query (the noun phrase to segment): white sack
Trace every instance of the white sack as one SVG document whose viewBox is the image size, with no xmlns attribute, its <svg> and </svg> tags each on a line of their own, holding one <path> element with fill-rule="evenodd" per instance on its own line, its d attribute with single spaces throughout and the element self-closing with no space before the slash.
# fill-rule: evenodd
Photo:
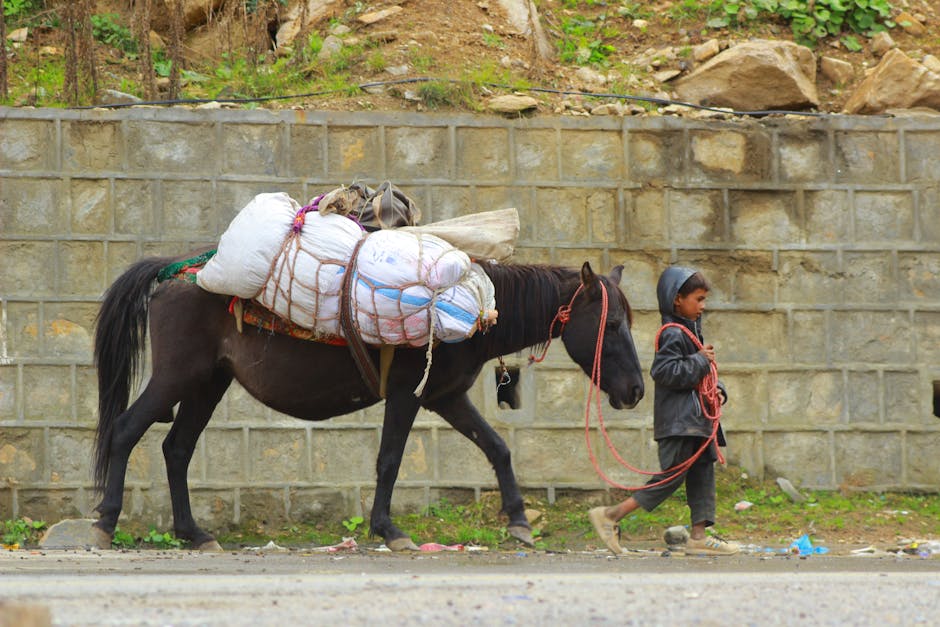
<svg viewBox="0 0 940 627">
<path fill-rule="evenodd" d="M 481 260 L 492 259 L 503 262 L 512 257 L 520 229 L 519 215 L 515 207 L 469 214 L 450 219 L 434 222 L 424 225 L 400 227 L 399 230 L 432 234 L 443 239 L 455 247 L 461 249 L 472 258 Z"/>
<path fill-rule="evenodd" d="M 221 237 L 217 252 L 197 274 L 196 279 L 198 285 L 207 291 L 246 298 L 254 298 L 265 284 L 273 262 L 290 230 L 295 214 L 302 207 L 285 192 L 259 194 L 237 214 Z"/>
<path fill-rule="evenodd" d="M 336 214 L 322 215 L 314 210 L 305 214 L 305 222 L 299 234 L 293 236 L 281 254 L 269 265 L 270 275 L 265 277 L 262 291 L 255 297 L 263 306 L 302 327 L 339 336 L 339 295 L 344 271 L 355 245 L 364 234 L 360 226 L 349 218 Z"/>
<path fill-rule="evenodd" d="M 433 324 L 433 338 L 447 342 L 464 341 L 475 329 L 482 309 L 495 309 L 495 299 L 492 295 L 492 284 L 481 270 L 472 271 L 469 257 L 443 240 L 432 235 L 395 229 L 378 231 L 369 235 L 359 252 L 354 306 L 361 335 L 366 343 L 424 345 L 430 341 L 429 327 Z"/>
</svg>

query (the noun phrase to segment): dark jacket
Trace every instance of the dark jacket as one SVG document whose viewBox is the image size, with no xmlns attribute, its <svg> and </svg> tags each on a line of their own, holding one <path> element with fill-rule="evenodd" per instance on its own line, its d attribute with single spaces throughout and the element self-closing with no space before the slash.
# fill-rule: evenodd
<svg viewBox="0 0 940 627">
<path fill-rule="evenodd" d="M 707 437 L 711 435 L 713 424 L 703 413 L 697 386 L 709 371 L 709 360 L 701 354 L 695 344 L 681 329 L 670 327 L 662 332 L 659 339 L 659 347 L 655 355 L 651 369 L 651 375 L 655 383 L 654 416 L 654 440 L 678 436 L 694 436 Z M 686 327 L 704 344 L 700 322 L 683 318 L 674 313 L 674 301 L 679 290 L 695 270 L 678 266 L 672 266 L 664 271 L 658 282 L 657 295 L 663 324 L 677 323 Z M 718 444 L 724 446 L 724 436 L 719 428 Z"/>
</svg>

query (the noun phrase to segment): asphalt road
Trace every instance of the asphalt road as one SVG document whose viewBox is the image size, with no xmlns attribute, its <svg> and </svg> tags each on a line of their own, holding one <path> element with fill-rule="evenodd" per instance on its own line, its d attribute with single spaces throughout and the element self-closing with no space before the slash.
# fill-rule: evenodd
<svg viewBox="0 0 940 627">
<path fill-rule="evenodd" d="M 940 625 L 940 558 L 750 555 L 716 558 L 664 557 L 653 551 L 618 558 L 600 553 L 557 554 L 525 552 L 391 554 L 360 550 L 329 554 L 312 552 L 199 554 L 185 551 L 8 551 L 0 553 L 0 626 L 11 603 L 46 607 L 55 625 L 223 625 L 227 626 L 380 624 L 387 625 L 682 625 Z"/>
</svg>

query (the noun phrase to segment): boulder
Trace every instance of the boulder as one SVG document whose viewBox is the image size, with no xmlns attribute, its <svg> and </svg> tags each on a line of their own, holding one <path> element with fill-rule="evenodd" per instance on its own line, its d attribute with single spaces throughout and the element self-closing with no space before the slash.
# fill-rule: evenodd
<svg viewBox="0 0 940 627">
<path fill-rule="evenodd" d="M 295 40 L 298 34 L 313 24 L 318 22 L 335 9 L 340 8 L 341 2 L 337 0 L 292 0 L 289 4 L 279 12 L 279 27 L 275 37 L 276 44 L 278 48 L 289 45 Z"/>
<path fill-rule="evenodd" d="M 713 38 L 705 42 L 692 48 L 692 57 L 697 64 L 708 60 L 720 53 L 720 45 L 717 39 Z"/>
<path fill-rule="evenodd" d="M 495 112 L 508 114 L 519 113 L 538 107 L 538 101 L 530 96 L 520 95 L 505 95 L 495 97 L 489 100 L 486 106 L 490 110 Z"/>
<path fill-rule="evenodd" d="M 940 59 L 933 55 L 927 54 L 921 61 L 922 65 L 932 72 L 936 73 L 940 73 Z"/>
<path fill-rule="evenodd" d="M 207 23 L 210 16 L 219 11 L 224 3 L 224 0 L 182 0 L 183 27 L 185 31 L 189 31 Z M 167 0 L 154 0 L 151 9 L 151 27 L 163 36 L 168 36 L 170 32 L 171 3 Z"/>
<path fill-rule="evenodd" d="M 359 22 L 366 25 L 370 25 L 378 22 L 395 15 L 403 10 L 401 6 L 395 5 L 380 10 L 374 11 L 360 15 L 356 18 Z"/>
<path fill-rule="evenodd" d="M 822 57 L 820 63 L 820 67 L 822 74 L 832 82 L 838 85 L 846 85 L 854 76 L 854 69 L 851 63 L 838 59 L 830 57 Z"/>
<path fill-rule="evenodd" d="M 896 47 L 896 43 L 887 32 L 883 31 L 876 34 L 871 38 L 870 46 L 872 53 L 878 56 L 882 56 L 890 50 Z"/>
<path fill-rule="evenodd" d="M 98 539 L 93 528 L 94 519 L 65 519 L 51 526 L 44 534 L 39 542 L 39 546 L 44 549 L 84 549 L 96 547 Z"/>
<path fill-rule="evenodd" d="M 940 74 L 931 71 L 899 50 L 893 48 L 885 54 L 881 61 L 853 92 L 843 109 L 846 114 L 875 114 L 882 113 L 889 109 L 907 109 L 921 107 L 940 109 Z"/>
<path fill-rule="evenodd" d="M 915 36 L 919 36 L 924 35 L 927 31 L 926 27 L 913 15 L 905 11 L 897 15 L 894 19 L 895 23 L 905 31 Z"/>
<path fill-rule="evenodd" d="M 539 57 L 544 60 L 550 59 L 553 54 L 553 48 L 542 27 L 537 8 L 533 0 L 498 0 L 498 3 L 506 13 L 507 17 L 515 32 L 533 41 Z"/>
<path fill-rule="evenodd" d="M 807 48 L 790 42 L 758 40 L 737 45 L 717 55 L 688 75 L 675 83 L 677 94 L 683 100 L 699 104 L 720 107 L 731 107 L 738 110 L 800 109 L 819 105 L 816 87 L 816 62 L 814 53 Z"/>
</svg>

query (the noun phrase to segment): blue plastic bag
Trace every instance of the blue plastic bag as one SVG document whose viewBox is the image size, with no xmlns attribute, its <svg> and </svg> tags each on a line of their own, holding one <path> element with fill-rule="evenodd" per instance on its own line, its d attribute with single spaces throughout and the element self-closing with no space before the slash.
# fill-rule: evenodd
<svg viewBox="0 0 940 627">
<path fill-rule="evenodd" d="M 792 542 L 789 548 L 790 552 L 801 555 L 824 554 L 828 553 L 829 549 L 825 547 L 819 546 L 814 547 L 807 534 L 804 534 L 796 540 Z"/>
</svg>

